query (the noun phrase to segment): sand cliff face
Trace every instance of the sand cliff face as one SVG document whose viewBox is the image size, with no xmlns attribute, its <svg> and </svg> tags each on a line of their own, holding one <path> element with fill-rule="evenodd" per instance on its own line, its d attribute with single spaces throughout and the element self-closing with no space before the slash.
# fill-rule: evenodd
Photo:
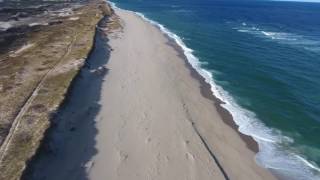
<svg viewBox="0 0 320 180">
<path fill-rule="evenodd" d="M 7 4 L 0 9 L 0 102 L 0 173 L 0 179 L 7 180 L 18 179 L 25 168 L 25 164 L 33 155 L 37 149 L 46 130 L 50 125 L 50 119 L 61 103 L 64 99 L 69 86 L 81 67 L 84 65 L 86 58 L 92 48 L 96 25 L 103 17 L 112 13 L 110 8 L 103 1 L 93 1 L 89 3 L 65 3 L 61 4 L 57 3 L 41 4 L 37 6 L 31 5 L 28 6 Z"/>
</svg>

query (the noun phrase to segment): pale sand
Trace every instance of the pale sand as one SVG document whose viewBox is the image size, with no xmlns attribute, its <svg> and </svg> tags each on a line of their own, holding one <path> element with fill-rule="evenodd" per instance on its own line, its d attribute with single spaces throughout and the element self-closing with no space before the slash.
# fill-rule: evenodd
<svg viewBox="0 0 320 180">
<path fill-rule="evenodd" d="M 136 15 L 128 11 L 116 10 L 122 21 L 123 31 L 109 36 L 109 44 L 113 50 L 106 65 L 108 72 L 103 80 L 100 94 L 90 97 L 88 92 L 92 92 L 100 88 L 90 86 L 91 81 L 84 86 L 86 79 L 76 88 L 64 113 L 62 119 L 86 119 L 87 114 L 94 117 L 94 122 L 75 122 L 75 131 L 67 134 L 68 138 L 55 156 L 43 158 L 35 165 L 36 173 L 38 178 L 45 176 L 49 179 L 57 179 L 126 180 L 188 180 L 225 179 L 227 175 L 231 179 L 244 180 L 275 179 L 269 171 L 258 166 L 254 160 L 255 153 L 247 148 L 246 144 L 235 130 L 223 122 L 216 109 L 213 101 L 202 96 L 200 89 L 200 82 L 190 75 L 190 70 L 185 65 L 185 61 L 176 49 L 168 45 L 168 39 L 155 27 L 144 21 Z M 92 108 L 80 103 L 93 103 L 89 106 L 96 107 L 95 112 L 91 112 Z M 99 99 L 97 104 L 89 98 Z M 217 160 L 222 167 L 218 167 Z M 95 141 L 89 142 L 92 137 Z M 222 173 L 222 169 L 225 171 L 226 175 Z M 84 169 L 85 173 L 80 171 Z"/>
</svg>

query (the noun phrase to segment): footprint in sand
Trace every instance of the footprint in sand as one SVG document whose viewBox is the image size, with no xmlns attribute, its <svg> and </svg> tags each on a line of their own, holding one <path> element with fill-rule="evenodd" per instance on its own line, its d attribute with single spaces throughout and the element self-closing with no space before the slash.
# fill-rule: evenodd
<svg viewBox="0 0 320 180">
<path fill-rule="evenodd" d="M 152 139 L 149 137 L 146 139 L 146 143 L 150 143 Z"/>
<path fill-rule="evenodd" d="M 119 151 L 119 156 L 120 162 L 123 162 L 127 160 L 129 156 L 128 154 L 122 151 Z"/>
<path fill-rule="evenodd" d="M 194 161 L 194 155 L 189 152 L 188 151 L 185 155 L 186 159 L 193 161 Z"/>
</svg>

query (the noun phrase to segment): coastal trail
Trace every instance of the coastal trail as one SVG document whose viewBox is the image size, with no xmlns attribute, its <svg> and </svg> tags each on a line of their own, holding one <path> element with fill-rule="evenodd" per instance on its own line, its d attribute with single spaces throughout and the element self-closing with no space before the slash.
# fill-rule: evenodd
<svg viewBox="0 0 320 180">
<path fill-rule="evenodd" d="M 11 140 L 19 126 L 21 117 L 22 117 L 29 108 L 33 101 L 36 97 L 39 91 L 43 86 L 43 85 L 46 80 L 51 74 L 52 72 L 56 71 L 61 63 L 69 54 L 70 53 L 74 43 L 77 39 L 77 35 L 78 34 L 74 33 L 73 38 L 70 43 L 67 47 L 65 52 L 63 55 L 51 69 L 47 71 L 47 73 L 43 76 L 26 101 L 16 116 L 13 121 L 10 129 L 9 132 L 4 141 L 1 145 L 0 150 L 0 166 L 2 166 L 3 157 L 4 158 L 9 146 L 10 146 Z"/>
</svg>

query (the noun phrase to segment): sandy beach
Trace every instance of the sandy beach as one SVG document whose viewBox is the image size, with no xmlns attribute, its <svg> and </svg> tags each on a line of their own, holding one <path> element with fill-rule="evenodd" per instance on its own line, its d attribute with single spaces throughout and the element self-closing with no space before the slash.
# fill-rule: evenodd
<svg viewBox="0 0 320 180">
<path fill-rule="evenodd" d="M 104 179 L 115 180 L 152 180 L 181 180 L 232 179 L 243 180 L 276 179 L 269 171 L 258 166 L 254 159 L 256 146 L 248 137 L 243 138 L 235 129 L 223 120 L 214 100 L 203 93 L 208 87 L 196 78 L 181 53 L 160 30 L 133 13 L 128 11 L 116 9 L 116 13 L 119 17 L 123 28 L 108 35 L 108 39 L 97 39 L 96 47 L 88 61 L 90 67 L 83 70 L 80 77 L 75 83 L 68 101 L 59 113 L 56 126 L 48 139 L 48 144 L 50 151 L 42 151 L 35 161 L 31 171 L 26 179 L 67 180 L 77 180 L 81 179 L 100 180 Z M 102 67 L 107 68 L 105 73 L 94 73 Z"/>
</svg>

